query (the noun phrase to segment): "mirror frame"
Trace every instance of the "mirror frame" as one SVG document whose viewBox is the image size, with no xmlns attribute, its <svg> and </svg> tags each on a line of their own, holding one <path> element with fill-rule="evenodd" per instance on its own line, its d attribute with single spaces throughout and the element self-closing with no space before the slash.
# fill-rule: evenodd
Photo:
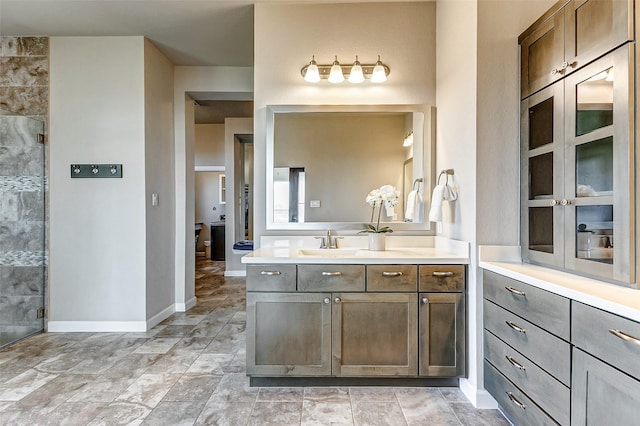
<svg viewBox="0 0 640 426">
<path fill-rule="evenodd" d="M 397 112 L 401 113 L 422 112 L 424 119 L 422 123 L 414 124 L 414 140 L 423 140 L 422 147 L 414 145 L 413 157 L 414 165 L 422 163 L 423 171 L 423 176 L 414 176 L 412 181 L 419 177 L 423 177 L 423 194 L 425 202 L 429 199 L 434 180 L 435 172 L 435 108 L 431 106 L 422 104 L 399 104 L 395 105 L 266 105 L 266 134 L 266 230 L 349 230 L 360 231 L 366 220 L 359 222 L 315 222 L 293 223 L 274 223 L 274 214 L 273 184 L 274 176 L 274 122 L 277 114 L 296 113 L 329 113 L 344 112 L 348 113 L 377 112 Z M 428 215 L 425 210 L 425 221 L 421 223 L 405 222 L 384 222 L 385 226 L 390 226 L 395 231 L 427 231 L 431 229 L 431 224 L 428 220 Z"/>
</svg>

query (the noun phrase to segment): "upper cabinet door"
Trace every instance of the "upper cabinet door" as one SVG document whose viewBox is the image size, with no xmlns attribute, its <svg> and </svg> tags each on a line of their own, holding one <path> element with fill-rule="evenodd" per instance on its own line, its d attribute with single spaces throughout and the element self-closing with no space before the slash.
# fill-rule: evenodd
<svg viewBox="0 0 640 426">
<path fill-rule="evenodd" d="M 524 98 L 561 78 L 563 74 L 562 64 L 564 60 L 564 27 L 565 23 L 563 11 L 559 10 L 539 23 L 537 23 L 524 33 L 520 40 L 521 50 L 521 98 Z"/>
<path fill-rule="evenodd" d="M 633 0 L 571 0 L 563 8 L 552 9 L 522 34 L 519 39 L 521 47 L 521 100 L 543 88 L 575 71 L 628 41 L 633 40 Z"/>
<path fill-rule="evenodd" d="M 633 40 L 633 1 L 625 0 L 572 0 L 564 7 L 565 23 L 565 61 L 568 65 L 568 73 L 583 66 L 601 56 L 605 53 L 618 47 L 628 41 Z"/>
</svg>

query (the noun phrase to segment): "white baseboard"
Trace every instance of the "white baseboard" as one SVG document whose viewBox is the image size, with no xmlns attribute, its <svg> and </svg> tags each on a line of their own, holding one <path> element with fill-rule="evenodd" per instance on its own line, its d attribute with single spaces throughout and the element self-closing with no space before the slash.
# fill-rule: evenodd
<svg viewBox="0 0 640 426">
<path fill-rule="evenodd" d="M 147 321 L 48 321 L 47 326 L 47 331 L 52 333 L 57 332 L 116 332 L 120 333 L 129 332 L 147 332 Z"/>
<path fill-rule="evenodd" d="M 166 308 L 146 321 L 147 330 L 149 330 L 167 318 L 175 312 L 177 311 L 175 305 L 171 305 Z"/>
<path fill-rule="evenodd" d="M 224 276 L 233 277 L 246 277 L 246 270 L 228 270 L 224 272 Z"/>
<path fill-rule="evenodd" d="M 175 312 L 185 312 L 193 307 L 197 304 L 197 299 L 198 298 L 194 297 L 185 303 L 176 303 L 175 306 Z"/>
<path fill-rule="evenodd" d="M 484 389 L 479 389 L 467 379 L 463 378 L 464 379 L 460 379 L 459 385 L 460 389 L 474 406 L 475 408 L 480 409 L 495 409 L 499 407 L 495 399 Z"/>
</svg>

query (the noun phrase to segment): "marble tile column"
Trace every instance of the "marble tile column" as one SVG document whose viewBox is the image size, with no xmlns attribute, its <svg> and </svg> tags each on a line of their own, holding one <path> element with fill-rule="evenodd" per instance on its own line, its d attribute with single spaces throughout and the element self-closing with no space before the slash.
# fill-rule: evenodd
<svg viewBox="0 0 640 426">
<path fill-rule="evenodd" d="M 48 120 L 49 86 L 49 41 L 47 37 L 0 37 L 0 108 L 8 113 L 0 114 L 0 346 L 13 340 L 43 329 L 43 321 L 37 318 L 37 310 L 44 306 L 46 275 L 46 251 L 45 228 L 46 224 L 45 193 L 47 149 L 37 142 L 38 133 L 46 134 L 45 124 Z"/>
</svg>

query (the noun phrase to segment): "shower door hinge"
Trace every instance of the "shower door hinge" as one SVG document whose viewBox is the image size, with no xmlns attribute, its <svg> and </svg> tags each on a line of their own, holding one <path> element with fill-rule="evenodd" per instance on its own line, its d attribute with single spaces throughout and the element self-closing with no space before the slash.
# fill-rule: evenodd
<svg viewBox="0 0 640 426">
<path fill-rule="evenodd" d="M 45 308 L 38 308 L 37 313 L 37 318 L 40 319 L 45 318 L 46 312 Z"/>
<path fill-rule="evenodd" d="M 45 142 L 45 135 L 41 133 L 38 133 L 37 136 L 37 142 L 41 144 L 44 144 Z"/>
</svg>

